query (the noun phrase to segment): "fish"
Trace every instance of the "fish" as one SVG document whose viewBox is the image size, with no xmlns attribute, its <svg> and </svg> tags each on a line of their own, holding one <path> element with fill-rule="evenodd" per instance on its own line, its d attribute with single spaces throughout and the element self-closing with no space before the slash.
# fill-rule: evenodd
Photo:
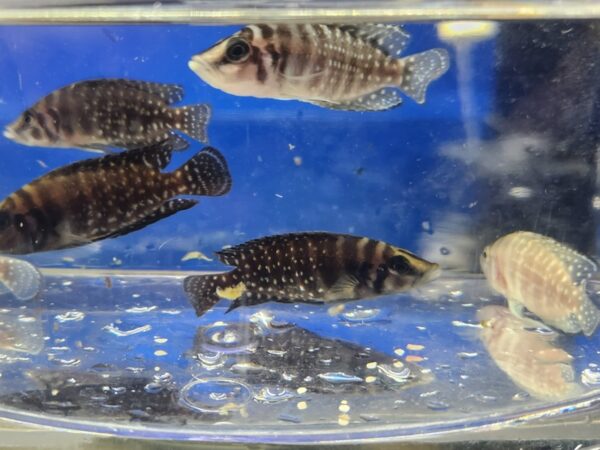
<svg viewBox="0 0 600 450">
<path fill-rule="evenodd" d="M 563 349 L 557 346 L 555 342 L 557 336 L 556 332 L 538 332 L 544 329 L 544 325 L 532 319 L 515 317 L 506 307 L 495 305 L 491 305 L 483 308 L 477 312 L 477 318 L 481 323 L 480 337 L 485 347 L 495 364 L 505 373 L 520 387 L 535 397 L 542 400 L 560 400 L 579 393 L 582 389 L 576 382 L 574 369 L 572 365 L 573 357 Z"/>
<path fill-rule="evenodd" d="M 111 148 L 134 149 L 159 143 L 169 138 L 176 141 L 178 149 L 185 149 L 189 144 L 181 137 L 173 133 L 177 130 L 203 143 L 208 143 L 206 127 L 211 113 L 210 105 L 204 104 L 176 107 L 171 106 L 182 100 L 184 95 L 183 88 L 178 85 L 123 79 L 98 79 L 77 82 L 54 91 L 27 109 L 13 122 L 5 128 L 4 136 L 18 143 L 30 146 L 58 148 L 77 148 L 94 152 L 107 153 Z"/>
<path fill-rule="evenodd" d="M 523 317 L 525 308 L 538 317 L 548 325 L 568 333 L 577 333 L 582 332 L 587 336 L 592 336 L 600 320 L 600 312 L 592 302 L 586 292 L 586 282 L 597 270 L 597 266 L 592 260 L 561 243 L 549 237 L 526 231 L 516 231 L 500 238 L 485 248 L 480 257 L 480 265 L 491 287 L 507 298 L 510 309 L 516 317 Z"/>
<path fill-rule="evenodd" d="M 225 248 L 216 253 L 221 262 L 237 268 L 227 273 L 212 275 L 191 275 L 184 280 L 184 288 L 199 316 L 216 304 L 221 297 L 232 301 L 228 312 L 238 307 L 254 305 L 269 301 L 323 303 L 352 300 L 402 292 L 436 278 L 439 274 L 438 265 L 427 261 L 407 251 L 381 241 L 356 236 L 323 232 L 306 232 L 269 236 L 253 240 L 234 247 Z"/>
<path fill-rule="evenodd" d="M 81 161 L 51 171 L 14 192 L 0 202 L 0 251 L 12 254 L 24 254 L 79 246 L 107 238 L 116 238 L 138 230 L 197 204 L 197 200 L 176 198 L 181 195 L 221 196 L 230 191 L 231 178 L 226 161 L 220 151 L 207 146 L 178 169 L 169 173 L 161 172 L 171 161 L 173 146 L 169 141 L 153 146 Z"/>
<path fill-rule="evenodd" d="M 420 104 L 425 102 L 426 91 L 430 83 L 443 75 L 449 69 L 450 59 L 446 49 L 436 48 L 402 58 L 398 57 L 407 45 L 410 37 L 399 25 L 371 24 L 265 24 L 249 25 L 206 50 L 193 56 L 188 64 L 191 70 L 209 85 L 233 95 L 281 99 L 295 99 L 331 109 L 354 111 L 379 111 L 391 109 L 402 104 L 401 92 Z"/>
</svg>

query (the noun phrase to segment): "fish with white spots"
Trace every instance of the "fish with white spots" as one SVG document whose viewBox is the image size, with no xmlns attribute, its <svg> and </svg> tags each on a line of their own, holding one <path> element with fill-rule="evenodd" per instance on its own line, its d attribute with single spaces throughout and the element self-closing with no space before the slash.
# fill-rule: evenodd
<svg viewBox="0 0 600 450">
<path fill-rule="evenodd" d="M 249 25 L 210 48 L 192 57 L 188 66 L 209 85 L 234 95 L 281 99 L 294 99 L 333 109 L 361 111 L 379 111 L 397 107 L 402 103 L 401 92 L 419 103 L 424 103 L 427 89 L 430 83 L 443 75 L 449 69 L 449 57 L 446 49 L 436 48 L 402 58 L 398 58 L 408 43 L 409 36 L 400 26 L 384 24 L 362 24 L 352 25 L 330 24 L 259 24 Z"/>
<path fill-rule="evenodd" d="M 223 249 L 216 254 L 224 264 L 235 266 L 234 270 L 223 274 L 190 276 L 185 279 L 184 288 L 199 316 L 212 307 L 222 298 L 233 300 L 229 310 L 242 306 L 254 305 L 270 301 L 291 302 L 325 303 L 374 297 L 381 295 L 403 292 L 434 279 L 439 273 L 439 265 L 427 261 L 407 251 L 378 240 L 349 235 L 320 232 L 306 232 L 270 236 L 250 241 L 240 245 Z"/>
<path fill-rule="evenodd" d="M 184 139 L 174 134 L 175 129 L 201 142 L 207 142 L 207 126 L 210 116 L 210 107 L 205 104 L 176 107 L 171 106 L 183 99 L 184 93 L 182 86 L 125 79 L 98 79 L 78 82 L 56 90 L 43 98 L 26 110 L 12 123 L 5 128 L 4 136 L 16 142 L 29 146 L 67 148 L 77 148 L 98 152 L 107 152 L 112 148 L 135 149 L 161 142 L 169 138 L 177 143 L 177 148 L 185 148 L 189 145 Z"/>
<path fill-rule="evenodd" d="M 525 307 L 548 325 L 568 333 L 582 332 L 587 336 L 592 335 L 600 322 L 600 312 L 592 302 L 586 292 L 586 282 L 597 270 L 596 264 L 591 260 L 552 238 L 531 232 L 517 231 L 501 237 L 491 245 L 485 248 L 480 259 L 481 267 L 491 287 L 508 299 L 510 309 L 517 317 L 522 317 Z"/>
<path fill-rule="evenodd" d="M 83 245 L 106 238 L 113 238 L 133 232 L 178 212 L 193 207 L 197 200 L 176 198 L 181 195 L 221 196 L 227 193 L 231 186 L 231 179 L 226 161 L 219 151 L 208 147 L 199 152 L 185 164 L 173 172 L 161 172 L 171 161 L 173 144 L 169 141 L 153 146 L 81 161 L 56 169 L 24 186 L 0 202 L 0 252 L 21 254 L 66 248 Z"/>
</svg>

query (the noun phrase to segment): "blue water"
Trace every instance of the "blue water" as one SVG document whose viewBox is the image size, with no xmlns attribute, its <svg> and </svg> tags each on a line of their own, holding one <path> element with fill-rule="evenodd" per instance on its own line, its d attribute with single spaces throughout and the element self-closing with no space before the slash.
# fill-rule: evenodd
<svg viewBox="0 0 600 450">
<path fill-rule="evenodd" d="M 46 266 L 62 266 L 62 257 L 75 258 L 74 266 L 102 267 L 117 263 L 123 268 L 211 269 L 219 266 L 205 261 L 181 263 L 180 258 L 189 250 L 200 250 L 209 255 L 212 251 L 262 235 L 303 230 L 323 230 L 371 236 L 417 251 L 423 221 L 433 221 L 433 212 L 447 203 L 447 188 L 431 177 L 439 163 L 438 148 L 444 143 L 464 139 L 454 64 L 446 75 L 431 85 L 426 105 L 418 105 L 408 98 L 402 107 L 386 112 L 367 114 L 332 111 L 296 101 L 281 101 L 230 96 L 205 84 L 186 65 L 191 56 L 236 31 L 239 27 L 153 26 L 94 26 L 86 27 L 0 27 L 0 59 L 4 64 L 0 79 L 0 124 L 9 123 L 27 107 L 52 90 L 79 80 L 104 77 L 120 77 L 183 84 L 186 94 L 182 104 L 205 102 L 213 106 L 213 117 L 209 126 L 210 144 L 220 149 L 228 159 L 233 179 L 233 189 L 227 197 L 202 199 L 200 205 L 129 236 L 80 248 L 31 256 L 30 261 Z M 94 155 L 76 150 L 28 148 L 2 138 L 3 157 L 0 161 L 0 196 L 6 196 L 24 184 L 54 168 Z M 483 70 L 476 71 L 473 86 L 481 112 L 490 106 L 491 62 L 493 43 L 478 45 L 474 58 Z M 407 29 L 413 36 L 407 54 L 445 45 L 435 38 L 435 29 L 429 25 L 408 25 Z M 176 155 L 171 167 L 177 167 L 202 146 L 195 142 L 187 153 Z M 446 177 L 453 172 L 445 168 Z"/>
</svg>

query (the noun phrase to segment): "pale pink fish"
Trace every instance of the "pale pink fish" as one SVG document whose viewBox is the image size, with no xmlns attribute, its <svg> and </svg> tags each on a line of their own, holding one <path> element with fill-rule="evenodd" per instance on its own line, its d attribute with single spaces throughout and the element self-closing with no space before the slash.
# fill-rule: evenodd
<svg viewBox="0 0 600 450">
<path fill-rule="evenodd" d="M 191 70 L 213 87 L 235 95 L 282 99 L 294 99 L 333 109 L 364 111 L 380 111 L 399 106 L 402 102 L 399 91 L 418 102 L 423 104 L 428 85 L 447 71 L 449 66 L 448 51 L 438 48 L 400 58 L 400 54 L 407 44 L 409 36 L 400 26 L 384 24 L 258 24 L 248 26 L 193 57 L 188 64 Z"/>
<path fill-rule="evenodd" d="M 498 367 L 511 378 L 514 383 L 535 397 L 544 400 L 560 400 L 576 394 L 582 389 L 575 381 L 575 374 L 571 363 L 573 358 L 564 350 L 556 346 L 553 341 L 557 333 L 541 333 L 535 329 L 543 328 L 542 324 L 531 319 L 523 319 L 515 317 L 507 308 L 493 305 L 485 307 L 477 312 L 477 317 L 482 326 L 480 337 L 491 357 Z"/>
<path fill-rule="evenodd" d="M 506 297 L 511 311 L 518 317 L 522 317 L 524 308 L 536 315 L 547 324 L 568 333 L 577 333 L 581 331 L 587 336 L 592 335 L 600 320 L 600 312 L 586 294 L 585 283 L 598 268 L 594 262 L 570 248 L 548 237 L 530 232 L 518 231 L 502 237 L 484 249 L 480 259 L 482 269 L 491 287 Z"/>
</svg>

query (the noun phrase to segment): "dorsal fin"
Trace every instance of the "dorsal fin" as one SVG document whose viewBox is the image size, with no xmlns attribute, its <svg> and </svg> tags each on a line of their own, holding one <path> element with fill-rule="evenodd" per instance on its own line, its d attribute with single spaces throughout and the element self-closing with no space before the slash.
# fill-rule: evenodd
<svg viewBox="0 0 600 450">
<path fill-rule="evenodd" d="M 575 284 L 578 285 L 591 278 L 593 274 L 597 272 L 598 268 L 595 262 L 571 248 L 549 237 L 532 233 L 531 236 L 535 236 L 542 241 L 557 258 L 559 258 L 566 268 Z"/>
<path fill-rule="evenodd" d="M 349 24 L 339 25 L 340 29 L 350 34 L 354 37 L 362 40 L 377 48 L 387 55 L 391 57 L 397 58 L 406 47 L 411 36 L 398 25 L 382 24 L 368 23 L 370 24 Z"/>
</svg>

